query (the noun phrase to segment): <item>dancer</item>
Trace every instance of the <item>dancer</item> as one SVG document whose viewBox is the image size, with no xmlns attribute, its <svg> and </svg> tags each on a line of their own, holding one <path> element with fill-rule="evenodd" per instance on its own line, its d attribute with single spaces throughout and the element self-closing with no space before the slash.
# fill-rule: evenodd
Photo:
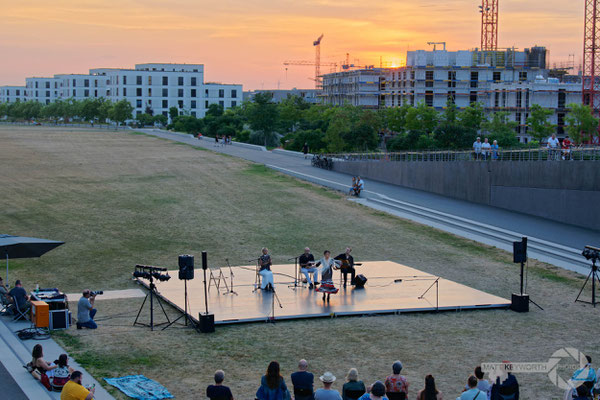
<svg viewBox="0 0 600 400">
<path fill-rule="evenodd" d="M 262 248 L 262 254 L 259 258 L 259 267 L 260 265 L 259 273 L 262 277 L 261 282 L 261 290 L 272 291 L 274 290 L 273 274 L 270 268 L 272 264 L 271 257 L 268 253 L 268 248 Z"/>
<path fill-rule="evenodd" d="M 321 286 L 316 290 L 323 293 L 323 301 L 327 300 L 329 302 L 331 293 L 336 294 L 340 289 L 335 288 L 332 277 L 333 277 L 333 269 L 334 265 L 339 267 L 340 263 L 332 258 L 329 250 L 326 250 L 323 257 L 317 262 L 316 267 L 322 265 L 321 272 Z"/>
</svg>

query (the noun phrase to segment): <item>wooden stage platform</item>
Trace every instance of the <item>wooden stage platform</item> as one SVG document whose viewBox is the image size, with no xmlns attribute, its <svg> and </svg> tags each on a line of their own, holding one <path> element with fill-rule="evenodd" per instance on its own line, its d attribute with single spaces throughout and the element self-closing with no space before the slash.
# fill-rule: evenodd
<svg viewBox="0 0 600 400">
<path fill-rule="evenodd" d="M 230 286 L 230 268 L 221 268 L 224 276 L 219 283 L 219 290 L 215 285 L 215 281 L 209 280 L 211 270 L 207 270 L 208 301 L 209 311 L 215 315 L 215 324 L 226 324 L 321 317 L 457 310 L 503 308 L 510 306 L 509 300 L 390 261 L 372 261 L 356 267 L 357 274 L 363 274 L 369 279 L 363 290 L 349 286 L 345 290 L 340 284 L 340 271 L 334 271 L 334 281 L 340 292 L 331 295 L 330 303 L 322 301 L 322 293 L 308 289 L 308 285 L 300 285 L 294 290 L 294 265 L 275 265 L 271 268 L 274 273 L 275 287 L 281 308 L 271 292 L 254 291 L 255 267 L 233 267 L 235 295 L 226 293 L 225 281 Z M 179 309 L 184 310 L 184 282 L 177 279 L 178 271 L 168 271 L 172 278 L 166 282 L 156 282 L 156 287 L 162 299 Z M 198 320 L 199 313 L 205 310 L 202 269 L 195 269 L 195 279 L 188 281 L 188 311 L 193 320 Z M 212 269 L 213 274 L 218 274 L 220 269 Z M 147 287 L 148 281 L 138 280 Z"/>
</svg>

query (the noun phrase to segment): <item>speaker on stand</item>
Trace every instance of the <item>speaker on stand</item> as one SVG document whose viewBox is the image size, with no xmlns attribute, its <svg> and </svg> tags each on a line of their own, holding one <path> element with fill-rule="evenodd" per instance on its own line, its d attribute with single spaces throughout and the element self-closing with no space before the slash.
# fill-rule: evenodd
<svg viewBox="0 0 600 400">
<path fill-rule="evenodd" d="M 211 333 L 215 331 L 214 318 L 214 314 L 208 312 L 208 298 L 207 294 L 208 292 L 207 288 L 206 275 L 206 270 L 208 269 L 207 256 L 206 251 L 202 251 L 202 267 L 204 275 L 204 284 L 205 306 L 205 313 L 199 313 L 199 331 L 203 333 Z"/>
<path fill-rule="evenodd" d="M 513 242 L 513 263 L 520 263 L 520 293 L 512 293 L 511 304 L 511 310 L 518 312 L 528 312 L 530 302 L 542 310 L 544 309 L 530 299 L 529 295 L 524 293 L 524 266 L 527 261 L 527 237 L 522 237 L 521 242 Z"/>
<path fill-rule="evenodd" d="M 178 260 L 179 271 L 178 276 L 179 280 L 184 280 L 184 313 L 176 319 L 163 328 L 162 330 L 166 329 L 175 323 L 182 318 L 184 318 L 184 325 L 188 327 L 188 321 L 191 326 L 195 326 L 194 322 L 189 315 L 188 310 L 188 298 L 187 281 L 194 279 L 194 255 L 179 255 Z"/>
</svg>

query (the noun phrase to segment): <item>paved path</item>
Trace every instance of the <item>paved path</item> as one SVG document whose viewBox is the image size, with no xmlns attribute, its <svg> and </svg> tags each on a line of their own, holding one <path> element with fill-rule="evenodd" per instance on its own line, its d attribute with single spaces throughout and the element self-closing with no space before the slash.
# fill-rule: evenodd
<svg viewBox="0 0 600 400">
<path fill-rule="evenodd" d="M 376 181 L 365 180 L 366 194 L 379 194 L 392 199 L 416 205 L 515 232 L 521 235 L 535 238 L 580 250 L 586 245 L 600 245 L 600 232 L 498 208 L 450 198 L 435 194 Z M 340 190 L 348 190 L 351 176 L 337 172 L 312 167 L 308 159 L 284 152 L 268 151 L 235 145 L 214 147 L 214 139 L 198 140 L 189 135 L 155 130 L 142 130 L 149 134 L 201 147 L 260 163 L 297 177 Z"/>
</svg>

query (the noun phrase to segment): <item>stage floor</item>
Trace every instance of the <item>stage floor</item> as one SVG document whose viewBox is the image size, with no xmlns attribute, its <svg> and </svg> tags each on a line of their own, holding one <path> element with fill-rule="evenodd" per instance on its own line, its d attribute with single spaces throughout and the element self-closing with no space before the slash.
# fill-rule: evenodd
<svg viewBox="0 0 600 400">
<path fill-rule="evenodd" d="M 368 280 L 363 290 L 349 286 L 345 290 L 340 284 L 340 271 L 334 271 L 334 282 L 340 289 L 337 294 L 332 294 L 329 302 L 322 301 L 322 293 L 300 286 L 294 291 L 294 265 L 275 265 L 271 268 L 274 273 L 275 289 L 281 308 L 271 292 L 254 291 L 255 267 L 233 267 L 235 295 L 226 293 L 224 282 L 230 285 L 229 268 L 222 269 L 225 278 L 221 278 L 218 291 L 207 270 L 208 300 L 209 312 L 214 314 L 216 324 L 229 324 L 262 321 L 340 316 L 453 310 L 504 308 L 510 306 L 509 300 L 445 279 L 434 276 L 413 268 L 389 261 L 372 261 L 356 267 L 357 273 L 365 275 Z M 166 282 L 156 282 L 157 290 L 162 298 L 180 310 L 184 310 L 184 282 L 177 279 L 178 271 L 168 271 L 172 278 Z M 195 269 L 195 280 L 188 281 L 188 312 L 193 319 L 197 321 L 199 313 L 205 311 L 202 269 Z M 212 269 L 213 274 L 219 274 L 219 269 Z M 147 281 L 139 280 L 146 287 Z M 422 295 L 431 286 L 430 291 Z"/>
</svg>

